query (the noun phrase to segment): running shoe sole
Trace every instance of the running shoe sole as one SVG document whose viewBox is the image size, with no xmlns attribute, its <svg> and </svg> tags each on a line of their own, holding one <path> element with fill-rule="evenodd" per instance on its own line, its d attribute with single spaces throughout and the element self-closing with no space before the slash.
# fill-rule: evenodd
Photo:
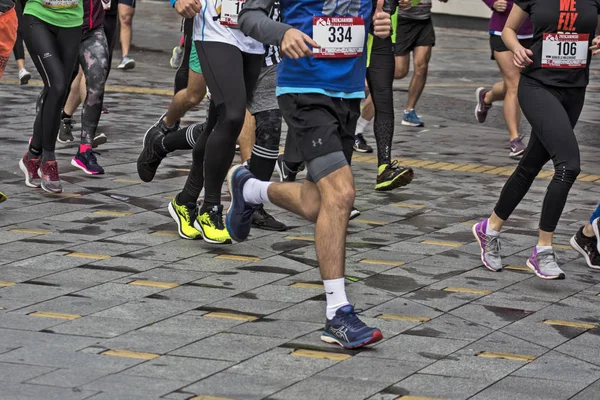
<svg viewBox="0 0 600 400">
<path fill-rule="evenodd" d="M 350 211 L 349 221 L 355 219 L 361 215 L 361 213 L 358 209 L 354 209 Z"/>
<path fill-rule="evenodd" d="M 564 273 L 560 274 L 557 276 L 549 276 L 541 274 L 531 263 L 528 259 L 526 263 L 526 264 L 528 268 L 529 268 L 539 277 L 546 280 L 560 280 L 565 279 L 565 275 Z"/>
<path fill-rule="evenodd" d="M 478 243 L 481 250 L 481 255 L 480 257 L 483 264 L 485 268 L 493 272 L 498 272 L 502 271 L 502 268 L 498 270 L 496 270 L 487 265 L 487 262 L 485 261 L 484 254 L 484 250 L 481 241 L 478 236 L 477 231 L 477 225 L 479 224 L 475 224 L 472 228 L 472 232 Z"/>
<path fill-rule="evenodd" d="M 40 181 L 40 185 L 36 185 L 31 182 L 29 176 L 28 170 L 23 161 L 23 159 L 20 159 L 19 162 L 19 166 L 22 171 L 25 175 L 25 180 L 26 186 L 33 188 L 39 188 L 41 187 L 41 183 Z"/>
<path fill-rule="evenodd" d="M 402 120 L 401 125 L 405 126 L 414 127 L 424 127 L 424 123 L 419 124 L 415 123 L 412 123 L 408 121 Z"/>
<path fill-rule="evenodd" d="M 84 164 L 74 158 L 74 159 L 71 160 L 71 165 L 81 170 L 85 173 L 89 175 L 102 175 L 102 173 L 92 171 L 88 170 Z"/>
<path fill-rule="evenodd" d="M 45 184 L 45 181 L 42 177 L 41 182 L 41 188 L 45 191 L 49 193 L 61 193 L 63 192 L 63 188 L 57 189 L 48 188 Z M 38 175 L 41 177 L 42 176 L 42 172 L 40 168 L 38 171 Z"/>
<path fill-rule="evenodd" d="M 222 241 L 218 241 L 207 238 L 207 237 L 203 229 L 201 224 L 196 220 L 194 222 L 194 226 L 197 230 L 201 232 L 202 239 L 207 243 L 212 244 L 223 245 L 228 244 L 232 244 L 232 241 L 229 239 L 223 242 Z"/>
<path fill-rule="evenodd" d="M 121 64 L 117 67 L 118 69 L 127 70 L 133 69 L 135 66 L 135 61 L 133 60 L 131 60 L 124 64 Z"/>
<path fill-rule="evenodd" d="M 389 191 L 397 188 L 406 186 L 411 183 L 414 177 L 414 171 L 407 170 L 393 179 L 388 186 L 379 187 L 376 184 L 375 191 Z"/>
<path fill-rule="evenodd" d="M 368 153 L 373 152 L 372 148 L 370 151 L 367 149 L 362 149 L 355 146 L 353 146 L 354 151 L 361 153 Z"/>
<path fill-rule="evenodd" d="M 171 216 L 175 221 L 178 227 L 178 233 L 181 238 L 188 240 L 197 240 L 198 238 L 199 237 L 193 238 L 189 237 L 183 234 L 182 230 L 181 229 L 181 225 L 179 217 L 177 213 L 173 207 L 171 203 L 169 203 L 168 208 L 169 213 Z"/>
<path fill-rule="evenodd" d="M 483 121 L 479 121 L 478 113 L 479 109 L 480 101 L 480 93 L 486 89 L 483 87 L 481 87 L 476 90 L 476 100 L 477 106 L 476 104 L 474 115 L 475 113 L 475 118 L 479 123 L 483 123 L 485 122 L 485 118 Z"/>
<path fill-rule="evenodd" d="M 349 349 L 354 349 L 362 347 L 366 345 L 375 343 L 383 339 L 382 331 L 378 330 L 373 333 L 372 336 L 361 341 L 357 342 L 348 343 L 344 344 L 336 338 L 324 331 L 321 336 L 321 340 L 326 343 L 332 344 L 336 344 L 344 348 Z"/>
<path fill-rule="evenodd" d="M 600 270 L 600 266 L 595 266 L 592 264 L 588 254 L 587 254 L 585 250 L 578 245 L 575 235 L 570 239 L 570 243 L 573 249 L 580 253 L 585 259 L 588 266 L 589 267 L 596 270 Z"/>
<path fill-rule="evenodd" d="M 59 144 L 67 145 L 74 144 L 74 139 L 72 140 L 61 140 L 58 136 L 57 138 L 57 142 L 61 143 Z"/>
<path fill-rule="evenodd" d="M 93 148 L 97 148 L 97 147 L 106 143 L 107 143 L 108 140 L 106 135 L 102 133 L 94 137 L 92 145 Z"/>
<path fill-rule="evenodd" d="M 522 149 L 522 150 L 516 153 L 510 152 L 509 155 L 510 158 L 514 158 L 516 159 L 521 158 L 525 151 L 525 149 Z"/>
<path fill-rule="evenodd" d="M 23 85 L 27 85 L 29 82 L 31 78 L 31 74 L 29 73 L 20 78 L 20 84 Z"/>
<path fill-rule="evenodd" d="M 234 205 L 235 201 L 234 192 L 232 185 L 233 180 L 232 178 L 234 173 L 238 168 L 240 166 L 232 166 L 229 170 L 226 179 L 228 190 L 230 196 L 231 202 L 226 214 L 226 228 L 231 236 L 232 229 L 231 231 L 230 226 L 230 213 Z M 243 242 L 248 238 L 242 239 L 233 237 L 231 238 L 237 242 Z"/>
<path fill-rule="evenodd" d="M 147 136 L 150 131 L 151 130 L 159 125 L 162 120 L 164 119 L 167 114 L 167 112 L 166 112 L 162 114 L 162 115 L 145 133 L 143 137 L 143 146 L 141 147 L 145 147 L 146 145 L 146 140 Z"/>
</svg>

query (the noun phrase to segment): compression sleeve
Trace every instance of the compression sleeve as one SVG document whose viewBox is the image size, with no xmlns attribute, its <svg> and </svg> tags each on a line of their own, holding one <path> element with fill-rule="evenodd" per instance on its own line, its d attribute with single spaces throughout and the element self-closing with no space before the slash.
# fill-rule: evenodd
<svg viewBox="0 0 600 400">
<path fill-rule="evenodd" d="M 270 12 L 276 0 L 247 0 L 243 9 L 238 16 L 238 27 L 245 35 L 249 36 L 262 43 L 272 45 L 280 45 L 284 35 L 292 26 L 275 21 L 269 17 Z"/>
</svg>

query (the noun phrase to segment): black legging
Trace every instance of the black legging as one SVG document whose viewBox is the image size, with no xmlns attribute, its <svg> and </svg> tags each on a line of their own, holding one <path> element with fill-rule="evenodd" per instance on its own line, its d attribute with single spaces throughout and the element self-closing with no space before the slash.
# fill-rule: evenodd
<svg viewBox="0 0 600 400">
<path fill-rule="evenodd" d="M 112 57 L 114 48 L 116 41 L 118 15 L 116 11 L 114 13 L 111 8 L 111 11 L 105 14 L 105 19 L 103 25 L 106 38 L 108 46 L 109 53 L 107 79 L 111 69 Z"/>
<path fill-rule="evenodd" d="M 391 151 L 393 139 L 395 122 L 393 96 L 393 85 L 395 65 L 395 59 L 393 51 L 393 46 L 391 38 L 382 39 L 374 37 L 372 46 L 370 63 L 367 73 L 367 80 L 375 111 L 374 125 L 373 129 L 377 147 L 378 165 L 387 164 L 391 164 Z"/>
<path fill-rule="evenodd" d="M 521 107 L 532 128 L 531 138 L 523 156 L 515 171 L 508 180 L 503 189 L 494 212 L 503 220 L 507 220 L 528 191 L 535 178 L 548 161 L 553 160 L 555 174 L 547 189 L 543 203 L 539 229 L 548 232 L 554 232 L 567 200 L 570 189 L 580 172 L 580 155 L 577 140 L 573 130 L 579 118 L 585 99 L 585 87 L 577 88 L 562 88 L 546 86 L 540 82 L 522 75 L 519 86 L 518 95 Z"/>
<path fill-rule="evenodd" d="M 190 18 L 188 19 L 184 19 L 183 31 L 184 35 L 184 56 L 182 62 L 177 71 L 175 76 L 174 87 L 174 94 L 186 88 L 188 84 L 190 55 L 193 43 L 193 36 L 194 18 Z"/>
<path fill-rule="evenodd" d="M 18 19 L 17 39 L 13 48 L 13 53 L 16 60 L 24 60 L 25 56 L 24 46 L 23 41 L 23 32 L 24 28 L 23 15 L 23 10 L 24 4 L 22 4 L 20 0 L 18 0 L 15 5 L 15 9 Z"/>
<path fill-rule="evenodd" d="M 24 33 L 24 38 L 31 57 L 44 83 L 44 87 L 40 96 L 40 109 L 36 117 L 30 149 L 34 155 L 43 152 L 53 155 L 56 139 L 58 134 L 61 114 L 61 108 L 64 103 L 71 77 L 77 61 L 82 32 L 81 27 L 67 28 L 62 28 L 51 25 L 31 15 L 24 15 L 25 28 Z"/>
<path fill-rule="evenodd" d="M 205 195 L 201 213 L 209 210 L 214 206 L 220 204 L 222 186 L 235 154 L 235 144 L 244 123 L 247 102 L 251 99 L 265 55 L 260 55 L 244 53 L 233 45 L 217 42 L 195 41 L 196 48 L 207 85 L 211 91 L 212 97 L 208 113 L 207 125 L 195 146 L 193 152 L 193 164 L 185 186 L 178 199 L 179 204 L 186 204 L 196 202 L 206 179 Z"/>
<path fill-rule="evenodd" d="M 279 148 L 282 126 L 282 115 L 279 109 L 260 111 L 254 115 L 256 123 L 255 143 L 252 150 L 252 154 L 250 162 L 250 170 L 260 181 L 270 181 L 279 153 Z"/>
</svg>

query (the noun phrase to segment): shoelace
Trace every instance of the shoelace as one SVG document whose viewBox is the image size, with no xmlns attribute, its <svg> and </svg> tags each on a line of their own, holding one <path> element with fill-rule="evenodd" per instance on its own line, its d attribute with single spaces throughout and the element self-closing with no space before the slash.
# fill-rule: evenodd
<svg viewBox="0 0 600 400">
<path fill-rule="evenodd" d="M 501 244 L 499 236 L 489 236 L 489 234 L 486 243 L 486 251 L 489 252 L 494 252 L 499 253 L 501 250 Z"/>
<path fill-rule="evenodd" d="M 399 168 L 399 164 L 397 160 L 393 160 L 389 165 L 388 168 L 394 170 L 398 169 Z"/>
<path fill-rule="evenodd" d="M 47 162 L 49 163 L 45 163 L 45 168 L 43 167 L 41 171 L 51 179 L 48 180 L 53 181 L 58 181 L 59 179 L 57 163 L 55 162 Z"/>
<path fill-rule="evenodd" d="M 223 217 L 223 207 L 221 206 L 214 206 L 212 210 L 209 211 L 209 218 L 211 222 L 216 229 L 221 230 L 226 229 L 224 228 Z"/>
<path fill-rule="evenodd" d="M 364 311 L 360 309 L 353 309 L 352 311 L 347 313 L 343 315 L 342 319 L 345 325 L 349 326 L 350 328 L 354 330 L 358 330 L 366 326 L 367 325 L 358 318 L 358 314 L 359 314 Z"/>
<path fill-rule="evenodd" d="M 557 265 L 559 260 L 557 254 L 553 251 L 542 251 L 544 252 L 537 253 L 538 263 L 539 264 L 541 269 L 546 266 L 553 263 Z"/>
</svg>

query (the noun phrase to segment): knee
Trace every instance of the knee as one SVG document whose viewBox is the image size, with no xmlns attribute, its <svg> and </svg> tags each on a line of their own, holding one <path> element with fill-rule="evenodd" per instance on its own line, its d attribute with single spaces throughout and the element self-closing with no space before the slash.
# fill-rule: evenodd
<svg viewBox="0 0 600 400">
<path fill-rule="evenodd" d="M 51 96 L 64 102 L 64 100 L 67 96 L 68 84 L 65 80 L 61 79 L 57 79 L 53 82 L 51 82 L 51 85 L 48 90 L 48 96 Z"/>
<path fill-rule="evenodd" d="M 199 104 L 203 99 L 205 95 L 205 92 L 201 91 L 191 90 L 189 88 L 186 92 L 186 102 L 187 102 L 189 106 L 193 107 Z"/>
<path fill-rule="evenodd" d="M 324 197 L 329 199 L 329 201 L 325 201 L 324 207 L 328 205 L 335 208 L 345 212 L 349 212 L 353 206 L 355 198 L 355 190 L 353 185 L 351 183 L 344 185 L 337 185 L 330 195 Z"/>
<path fill-rule="evenodd" d="M 420 60 L 422 61 L 416 61 L 415 64 L 414 70 L 415 75 L 419 76 L 423 76 L 427 74 L 428 70 L 428 62 L 424 60 Z"/>
<path fill-rule="evenodd" d="M 574 183 L 581 172 L 580 162 L 577 160 L 566 162 L 559 164 L 555 165 L 555 169 L 554 180 L 571 185 Z"/>
<path fill-rule="evenodd" d="M 225 105 L 223 109 L 223 116 L 221 122 L 226 130 L 236 132 L 237 135 L 241 130 L 245 120 L 246 110 L 245 105 Z"/>
<path fill-rule="evenodd" d="M 132 24 L 133 15 L 131 14 L 120 14 L 119 17 L 121 24 L 129 26 L 133 25 Z"/>
<path fill-rule="evenodd" d="M 409 68 L 405 66 L 396 66 L 394 76 L 395 79 L 401 79 L 405 78 L 408 74 L 409 70 Z"/>
</svg>

